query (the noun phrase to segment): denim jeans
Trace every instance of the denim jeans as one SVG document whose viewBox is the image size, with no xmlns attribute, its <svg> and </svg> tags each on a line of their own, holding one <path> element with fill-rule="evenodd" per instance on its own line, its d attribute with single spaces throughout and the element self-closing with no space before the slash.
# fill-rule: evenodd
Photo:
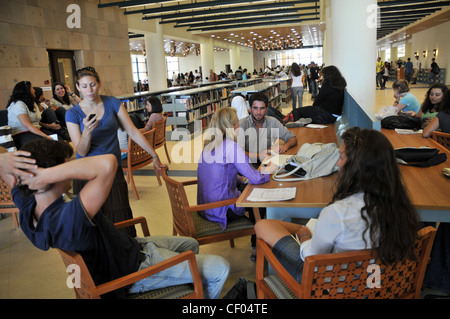
<svg viewBox="0 0 450 319">
<path fill-rule="evenodd" d="M 298 107 L 301 108 L 302 106 L 302 99 L 304 91 L 303 85 L 299 87 L 292 87 L 291 89 L 292 103 L 293 109 L 294 111 L 297 107 L 297 98 L 298 100 Z"/>
<path fill-rule="evenodd" d="M 205 298 L 217 299 L 220 295 L 221 291 L 229 273 L 229 264 L 224 258 L 214 255 L 198 254 L 199 248 L 198 242 L 194 238 L 175 236 L 152 236 L 143 238 L 136 238 L 143 247 L 143 251 L 146 255 L 145 260 L 140 264 L 139 270 L 146 268 L 159 263 L 180 253 L 191 250 L 195 253 L 199 272 L 203 283 Z M 137 293 L 165 287 L 193 282 L 188 263 L 189 262 L 185 261 L 154 275 L 150 276 L 135 283 L 129 288 L 129 293 Z"/>
</svg>

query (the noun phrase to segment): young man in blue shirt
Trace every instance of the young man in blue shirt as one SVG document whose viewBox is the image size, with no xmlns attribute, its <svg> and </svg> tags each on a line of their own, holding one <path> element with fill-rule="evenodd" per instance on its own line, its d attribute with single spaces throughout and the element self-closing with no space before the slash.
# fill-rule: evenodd
<svg viewBox="0 0 450 319">
<path fill-rule="evenodd" d="M 81 254 L 93 278 L 94 282 L 98 285 L 160 262 L 186 250 L 191 250 L 198 254 L 198 242 L 192 238 L 168 236 L 152 236 L 144 238 L 133 238 L 120 232 L 101 212 L 101 208 L 108 195 L 114 179 L 117 163 L 115 156 L 110 154 L 90 157 L 69 161 L 73 153 L 72 147 L 67 143 L 43 139 L 38 139 L 25 144 L 20 152 L 0 154 L 0 175 L 12 188 L 13 199 L 20 212 L 20 226 L 23 232 L 36 247 L 43 250 L 54 248 L 76 251 Z M 182 263 L 157 274 L 141 280 L 126 289 L 117 290 L 103 297 L 126 297 L 127 293 L 135 293 L 193 281 L 186 263 Z M 201 278 L 205 287 L 205 297 L 218 298 L 229 272 L 229 265 L 223 258 L 212 255 L 198 255 L 196 257 Z M 70 189 L 70 182 L 74 177 L 89 181 L 71 202 L 64 202 L 62 195 Z M 34 161 L 20 156 L 30 156 Z M 28 170 L 22 173 L 19 168 Z"/>
</svg>

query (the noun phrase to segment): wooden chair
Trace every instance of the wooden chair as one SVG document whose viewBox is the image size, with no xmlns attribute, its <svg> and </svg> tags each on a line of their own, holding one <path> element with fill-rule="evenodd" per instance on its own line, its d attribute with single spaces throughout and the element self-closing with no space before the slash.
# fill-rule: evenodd
<svg viewBox="0 0 450 319">
<path fill-rule="evenodd" d="M 197 184 L 197 180 L 178 182 L 167 176 L 165 169 L 161 169 L 161 174 L 165 182 L 168 192 L 171 204 L 173 220 L 173 235 L 185 236 L 195 238 L 200 244 L 204 244 L 222 241 L 226 240 L 230 240 L 230 246 L 234 248 L 234 243 L 233 239 L 254 234 L 254 224 L 248 218 L 244 216 L 228 223 L 225 232 L 218 223 L 209 221 L 199 215 L 199 211 L 219 207 L 225 206 L 236 203 L 237 198 L 206 204 L 190 206 L 186 195 L 185 186 Z"/>
<path fill-rule="evenodd" d="M 131 183 L 135 198 L 139 200 L 139 196 L 135 184 L 132 172 L 148 165 L 153 162 L 152 156 L 134 141 L 129 136 L 128 141 L 128 150 L 120 150 L 123 152 L 127 152 L 128 154 L 126 159 L 122 160 L 122 167 L 127 176 L 128 185 L 131 181 Z M 154 146 L 154 138 L 156 130 L 157 129 L 153 129 L 143 133 L 144 137 L 149 141 L 150 145 Z M 159 170 L 155 170 L 156 175 L 158 182 L 161 187 L 162 184 L 159 174 Z"/>
<path fill-rule="evenodd" d="M 80 267 L 80 284 L 78 289 L 74 284 L 75 295 L 77 299 L 100 299 L 102 295 L 129 285 L 137 281 L 157 273 L 187 260 L 189 264 L 190 269 L 193 279 L 193 284 L 186 284 L 171 286 L 142 293 L 132 294 L 126 296 L 131 299 L 194 299 L 203 299 L 203 288 L 194 253 L 190 251 L 185 252 L 150 267 L 135 272 L 112 281 L 96 286 L 81 255 L 76 252 L 57 249 L 61 256 L 66 267 L 75 264 Z M 144 236 L 150 236 L 145 218 L 141 217 L 114 224 L 119 228 L 127 227 L 139 223 L 142 227 Z"/>
<path fill-rule="evenodd" d="M 318 255 L 306 257 L 303 269 L 301 285 L 296 281 L 284 268 L 273 254 L 270 247 L 261 239 L 257 239 L 257 253 L 256 276 L 258 299 L 345 299 L 349 298 L 358 299 L 408 299 L 419 298 L 422 284 L 436 230 L 432 227 L 426 227 L 419 231 L 420 238 L 416 243 L 417 261 L 408 260 L 402 263 L 386 266 L 376 257 L 376 250 L 362 250 L 340 253 Z M 380 265 L 380 288 L 370 288 L 369 283 L 374 283 L 372 271 L 367 268 L 371 265 Z M 273 268 L 275 273 L 264 277 L 263 271 L 265 258 Z"/>
<path fill-rule="evenodd" d="M 433 131 L 432 134 L 432 138 L 437 142 L 445 147 L 450 150 L 450 133 L 446 133 L 438 131 Z"/>
<path fill-rule="evenodd" d="M 12 199 L 11 190 L 8 184 L 5 182 L 0 177 L 0 214 L 8 213 L 12 214 L 14 224 L 16 228 L 19 228 L 19 222 L 18 220 L 19 210 L 15 205 Z"/>
<path fill-rule="evenodd" d="M 155 122 L 154 122 L 153 126 L 156 130 L 154 144 L 154 148 L 155 150 L 163 146 L 164 146 L 166 155 L 169 163 L 171 163 L 171 161 L 167 147 L 166 142 L 166 122 L 167 118 L 165 116 L 162 120 Z"/>
</svg>

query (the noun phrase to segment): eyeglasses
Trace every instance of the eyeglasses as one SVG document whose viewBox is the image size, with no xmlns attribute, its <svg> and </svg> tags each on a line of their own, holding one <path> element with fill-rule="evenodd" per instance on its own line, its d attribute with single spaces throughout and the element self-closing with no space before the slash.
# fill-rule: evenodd
<svg viewBox="0 0 450 319">
<path fill-rule="evenodd" d="M 84 67 L 80 69 L 77 70 L 76 73 L 80 72 L 87 71 L 91 72 L 95 74 L 96 72 L 96 71 L 94 67 L 88 66 L 89 67 Z"/>
</svg>

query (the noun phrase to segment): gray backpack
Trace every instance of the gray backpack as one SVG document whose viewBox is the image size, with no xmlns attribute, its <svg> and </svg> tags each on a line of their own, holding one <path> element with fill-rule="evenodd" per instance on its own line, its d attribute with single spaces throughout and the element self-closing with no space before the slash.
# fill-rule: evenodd
<svg viewBox="0 0 450 319">
<path fill-rule="evenodd" d="M 338 170 L 337 162 L 340 156 L 339 149 L 335 143 L 312 143 L 314 144 L 306 143 L 301 146 L 301 147 L 296 155 L 292 156 L 292 158 L 280 167 L 273 176 L 273 179 L 277 181 L 294 181 L 307 180 L 325 176 L 327 176 Z"/>
</svg>

